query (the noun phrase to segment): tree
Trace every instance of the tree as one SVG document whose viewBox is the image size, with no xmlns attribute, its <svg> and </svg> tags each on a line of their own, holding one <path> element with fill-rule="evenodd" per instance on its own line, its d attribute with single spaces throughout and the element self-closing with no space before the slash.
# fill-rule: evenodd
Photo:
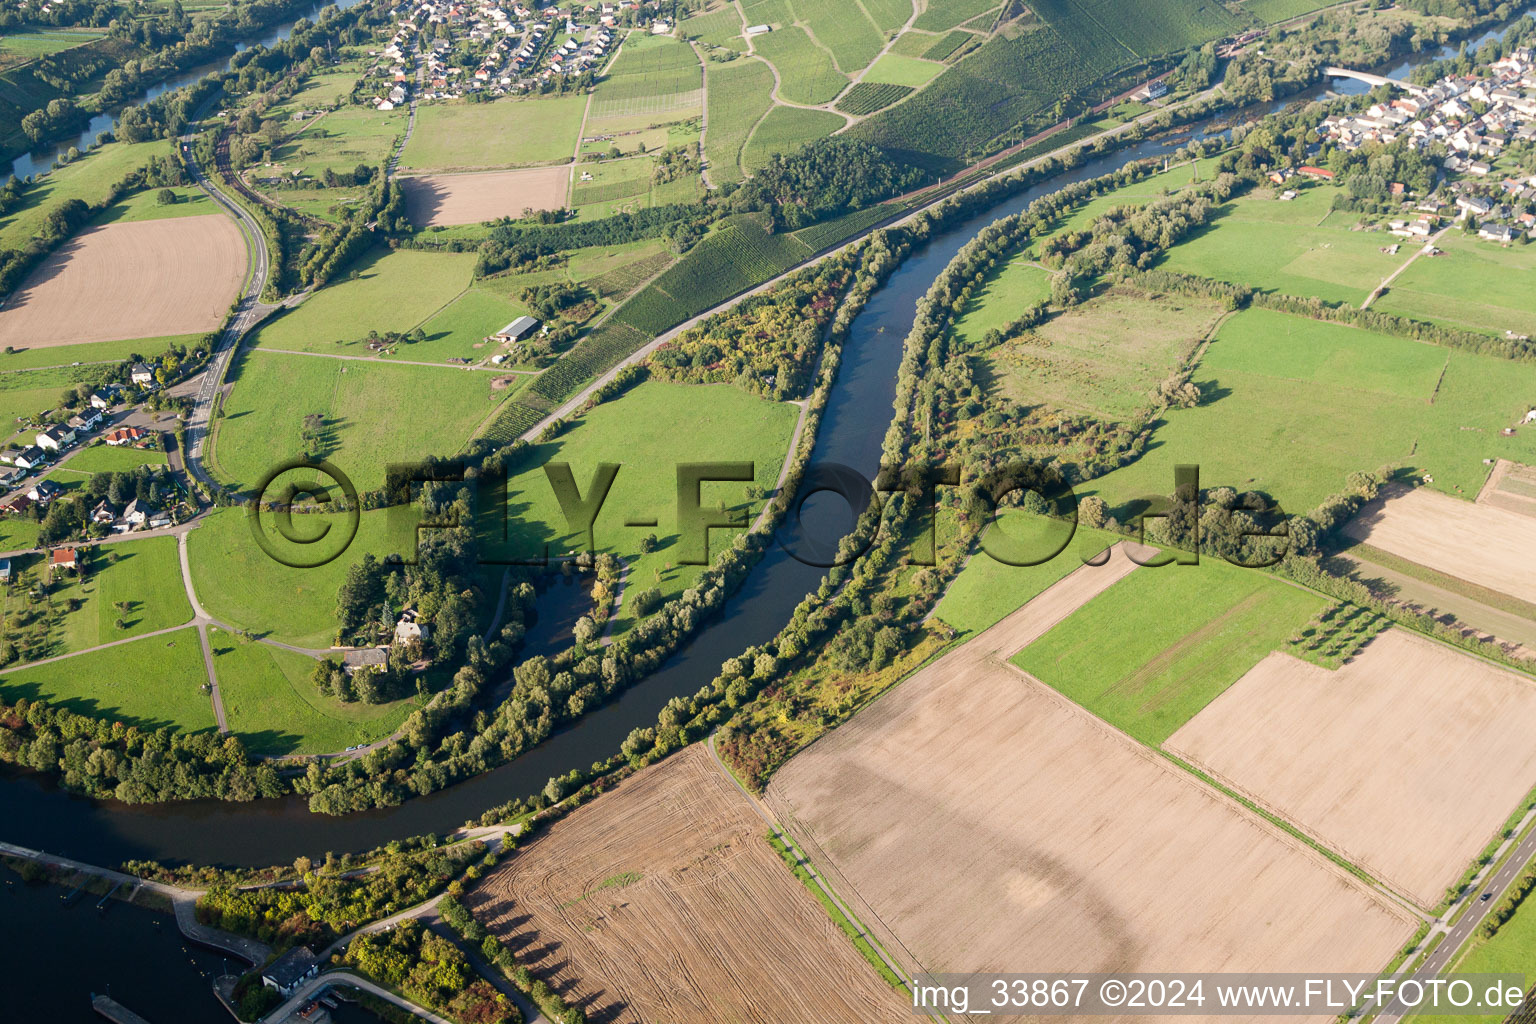
<svg viewBox="0 0 1536 1024">
<path fill-rule="evenodd" d="M 175 192 L 169 188 L 161 188 L 156 196 L 157 205 L 173 205 L 178 202 L 178 198 Z"/>
</svg>

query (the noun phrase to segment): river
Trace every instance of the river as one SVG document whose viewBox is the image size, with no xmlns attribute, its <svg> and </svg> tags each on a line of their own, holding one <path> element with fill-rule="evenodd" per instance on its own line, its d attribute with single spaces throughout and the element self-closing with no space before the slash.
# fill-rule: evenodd
<svg viewBox="0 0 1536 1024">
<path fill-rule="evenodd" d="M 540 790 L 547 778 L 610 756 L 632 728 L 654 724 L 659 709 L 673 696 L 692 694 L 711 679 L 724 659 L 774 636 L 803 596 L 818 585 L 824 570 L 799 563 L 777 547 L 764 558 L 719 616 L 655 674 L 514 762 L 403 806 L 339 818 L 311 815 L 299 799 L 238 804 L 201 802 L 135 807 L 68 795 L 38 775 L 13 770 L 0 780 L 0 813 L 5 840 L 104 865 L 139 858 L 237 865 L 264 865 L 291 862 L 296 856 L 368 849 L 396 837 L 449 830 L 491 806 Z M 1104 174 L 1131 161 L 1163 155 L 1179 144 L 1149 139 L 1051 180 L 938 233 L 906 260 L 855 319 L 844 348 L 843 363 L 816 440 L 816 461 L 848 464 L 873 479 L 890 417 L 902 344 L 914 319 L 915 304 L 952 257 L 981 227 L 1066 184 Z M 26 958 L 0 958 L 0 976 L 9 991 L 25 991 L 47 975 L 49 991 L 74 998 L 80 987 L 131 976 L 142 969 L 137 952 L 123 951 L 120 966 L 118 938 L 77 933 L 61 916 L 38 912 L 7 932 L 25 944 L 29 933 L 65 939 L 47 972 L 39 970 Z M 840 499 L 825 495 L 807 501 L 806 528 L 814 537 L 848 527 L 852 518 Z M 162 954 L 163 984 L 181 987 L 203 983 L 193 970 L 174 969 Z M 1422 54 L 1388 69 L 1394 77 L 1406 75 L 1413 65 L 1456 51 Z M 1179 139 L 1211 129 L 1207 123 L 1179 129 Z M 1343 81 L 1333 91 L 1363 92 L 1363 83 Z M 160 1017 L 160 1021 L 189 1019 L 184 1013 Z"/>
<path fill-rule="evenodd" d="M 269 30 L 264 35 L 237 43 L 230 57 L 209 62 L 175 74 L 146 89 L 129 103 L 141 105 L 169 92 L 191 85 L 207 75 L 227 70 L 236 54 L 254 46 L 269 46 L 287 39 L 299 20 L 312 19 L 325 7 L 333 5 L 343 9 L 354 6 L 363 0 L 327 0 L 316 3 L 301 15 Z M 105 112 L 92 117 L 76 138 L 46 144 L 15 158 L 10 166 L 11 177 L 34 177 L 48 172 L 60 155 L 75 147 L 83 153 L 93 146 L 101 133 L 113 129 L 116 122 L 116 114 Z"/>
</svg>

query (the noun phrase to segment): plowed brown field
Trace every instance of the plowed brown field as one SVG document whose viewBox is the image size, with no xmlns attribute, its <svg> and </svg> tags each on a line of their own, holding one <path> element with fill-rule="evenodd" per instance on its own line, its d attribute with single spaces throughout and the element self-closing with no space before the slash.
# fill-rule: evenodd
<svg viewBox="0 0 1536 1024">
<path fill-rule="evenodd" d="M 1425 639 L 1394 629 L 1381 635 L 1350 663 L 1332 672 L 1282 653 L 1271 654 L 1172 736 L 1165 746 L 1296 824 L 1426 906 L 1434 904 L 1491 838 L 1536 781 L 1536 683 Z"/>
<path fill-rule="evenodd" d="M 519 217 L 526 208 L 538 211 L 561 209 L 566 202 L 570 170 L 569 166 L 552 166 L 489 172 L 408 176 L 399 179 L 406 195 L 408 219 L 417 227 L 472 224 L 508 216 Z"/>
<path fill-rule="evenodd" d="M 700 744 L 641 772 L 566 818 L 492 871 L 466 898 L 469 906 L 532 970 L 586 1010 L 589 1019 L 618 1024 L 689 1021 L 695 1024 L 900 1024 L 910 1019 L 904 999 L 878 976 L 766 842 L 767 827 Z"/>
<path fill-rule="evenodd" d="M 1415 927 L 1408 913 L 1298 841 L 1004 661 L 1007 657 L 1127 571 L 1118 549 L 1107 567 L 1079 569 L 979 637 L 924 669 L 788 763 L 769 786 L 769 801 L 837 891 L 907 966 L 934 972 L 1007 971 L 1372 971 L 1382 967 Z"/>
<path fill-rule="evenodd" d="M 247 250 L 235 222 L 221 214 L 111 224 L 86 229 L 47 259 L 0 308 L 0 346 L 40 347 L 98 341 L 183 335 L 216 329 L 241 288 L 247 264 Z"/>
</svg>

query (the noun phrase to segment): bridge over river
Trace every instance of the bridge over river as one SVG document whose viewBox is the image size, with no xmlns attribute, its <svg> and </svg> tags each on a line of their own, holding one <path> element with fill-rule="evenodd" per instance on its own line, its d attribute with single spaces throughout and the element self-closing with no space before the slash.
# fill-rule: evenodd
<svg viewBox="0 0 1536 1024">
<path fill-rule="evenodd" d="M 1404 81 L 1383 76 L 1336 66 L 1329 66 L 1324 69 L 1325 76 L 1349 78 L 1364 82 L 1372 86 L 1392 85 L 1416 96 L 1425 94 L 1427 90 L 1422 87 Z"/>
</svg>

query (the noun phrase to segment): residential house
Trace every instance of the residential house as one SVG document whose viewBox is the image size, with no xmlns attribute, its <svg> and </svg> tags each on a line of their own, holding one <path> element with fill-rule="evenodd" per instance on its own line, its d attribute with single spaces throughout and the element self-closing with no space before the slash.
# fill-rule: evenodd
<svg viewBox="0 0 1536 1024">
<path fill-rule="evenodd" d="M 1515 240 L 1515 232 L 1509 225 L 1500 223 L 1485 223 L 1479 227 L 1478 237 L 1487 240 L 1507 244 Z"/>
<path fill-rule="evenodd" d="M 120 446 L 132 444 L 136 442 L 147 435 L 147 431 L 137 427 L 124 427 L 113 431 L 105 436 L 105 442 L 110 446 Z"/>
<path fill-rule="evenodd" d="M 38 504 L 45 505 L 63 493 L 63 487 L 54 481 L 44 479 L 37 482 L 27 493 L 27 497 Z"/>
<path fill-rule="evenodd" d="M 24 470 L 31 470 L 47 462 L 47 455 L 40 447 L 33 445 L 16 454 L 12 460 L 14 465 Z"/>
<path fill-rule="evenodd" d="M 144 504 L 135 499 L 129 502 L 115 525 L 115 529 L 119 532 L 126 532 L 144 525 L 148 516 L 148 509 Z"/>
<path fill-rule="evenodd" d="M 89 397 L 89 404 L 94 409 L 104 411 L 110 408 L 114 401 L 115 395 L 114 390 L 107 388 L 93 390 Z"/>
<path fill-rule="evenodd" d="M 426 642 L 429 634 L 428 627 L 418 622 L 414 611 L 408 610 L 403 612 L 394 630 L 394 643 L 407 643 L 413 641 Z"/>
<path fill-rule="evenodd" d="M 381 647 L 369 647 L 345 651 L 343 655 L 342 663 L 344 672 L 349 676 L 353 674 L 360 668 L 368 667 L 373 668 L 381 668 L 387 664 L 387 648 Z"/>
<path fill-rule="evenodd" d="M 9 583 L 12 578 L 12 566 L 9 558 L 0 558 L 0 583 Z"/>
<path fill-rule="evenodd" d="M 133 384 L 145 387 L 153 385 L 155 381 L 154 371 L 152 367 L 143 363 L 135 363 L 130 370 L 130 379 Z"/>
<path fill-rule="evenodd" d="M 75 432 L 77 439 L 80 434 L 92 431 L 99 425 L 103 417 L 101 410 L 89 407 L 81 413 L 70 417 L 66 425 Z"/>
<path fill-rule="evenodd" d="M 117 517 L 116 513 L 110 502 L 104 499 L 95 506 L 90 513 L 89 520 L 92 524 L 105 525 L 113 523 Z"/>
<path fill-rule="evenodd" d="M 60 451 L 75 441 L 75 432 L 66 425 L 53 425 L 36 435 L 35 440 L 36 445 L 43 449 L 53 451 Z"/>
<path fill-rule="evenodd" d="M 146 524 L 148 528 L 153 529 L 163 528 L 172 525 L 172 517 L 170 513 L 165 511 L 152 511 L 147 515 Z"/>
<path fill-rule="evenodd" d="M 73 547 L 54 548 L 50 556 L 50 569 L 55 572 L 62 571 L 78 571 L 77 549 Z"/>
</svg>

